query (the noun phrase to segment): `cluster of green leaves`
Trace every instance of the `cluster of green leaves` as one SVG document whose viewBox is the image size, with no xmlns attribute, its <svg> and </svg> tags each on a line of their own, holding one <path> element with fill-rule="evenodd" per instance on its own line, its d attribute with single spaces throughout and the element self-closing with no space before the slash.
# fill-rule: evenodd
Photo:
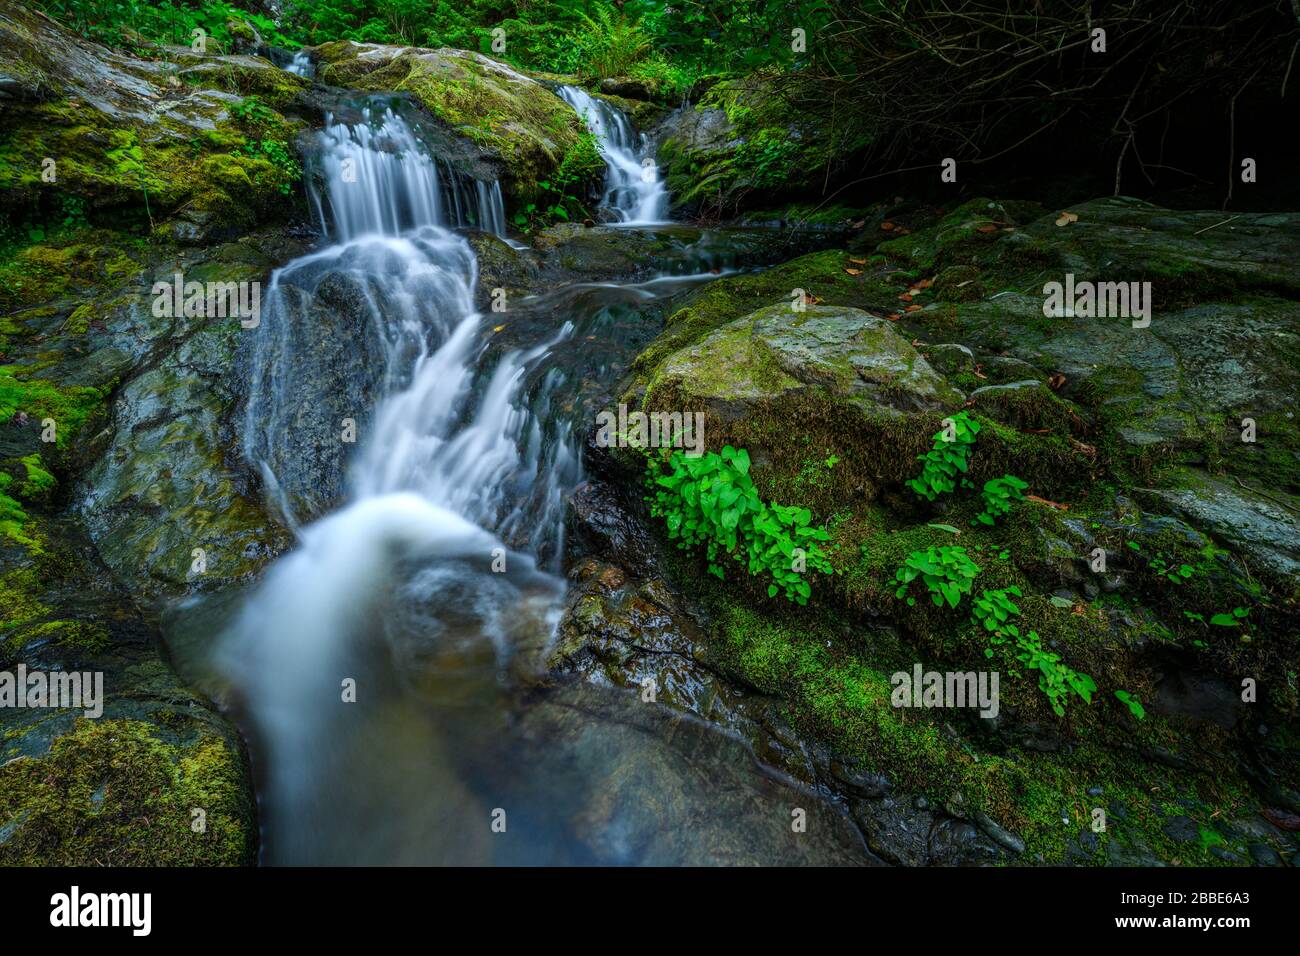
<svg viewBox="0 0 1300 956">
<path fill-rule="evenodd" d="M 1145 709 L 1139 700 L 1131 695 L 1127 690 L 1118 690 L 1114 692 L 1117 699 L 1126 705 L 1133 716 L 1139 720 L 1145 719 Z"/>
<path fill-rule="evenodd" d="M 1208 624 L 1221 627 L 1237 627 L 1246 623 L 1246 619 L 1250 612 L 1249 608 L 1237 606 L 1229 612 L 1214 613 L 1209 619 Z M 1203 624 L 1207 623 L 1203 614 L 1183 610 L 1185 617 L 1194 622 Z"/>
<path fill-rule="evenodd" d="M 1028 488 L 1028 484 L 1014 475 L 1004 475 L 1004 477 L 992 479 L 984 484 L 982 491 L 985 508 L 972 522 L 993 526 L 997 518 L 1010 512 L 1014 504 L 1024 500 L 1024 491 Z"/>
<path fill-rule="evenodd" d="M 1010 618 L 1020 616 L 1020 609 L 1008 596 L 1022 597 L 1022 593 L 1016 585 L 1000 590 L 984 590 L 973 605 L 973 617 L 984 626 L 986 630 L 996 637 L 1019 637 L 1018 627 Z M 985 657 L 992 657 L 994 652 L 986 648 Z"/>
<path fill-rule="evenodd" d="M 911 552 L 894 576 L 897 583 L 896 597 L 903 598 L 913 580 L 920 576 L 926 585 L 934 604 L 941 607 L 946 601 L 951 608 L 957 607 L 963 594 L 969 594 L 975 577 L 981 570 L 970 558 L 964 548 L 956 546 L 933 546 L 924 551 Z M 907 602 L 910 607 L 915 604 L 915 599 L 908 595 Z"/>
<path fill-rule="evenodd" d="M 959 481 L 969 487 L 969 483 L 963 476 L 969 471 L 969 456 L 981 427 L 964 410 L 944 420 L 944 426 L 933 437 L 933 448 L 918 459 L 923 462 L 922 474 L 906 483 L 917 495 L 934 502 L 941 494 L 948 494 L 955 490 Z"/>
<path fill-rule="evenodd" d="M 1016 638 L 1016 659 L 1028 668 L 1039 672 L 1039 687 L 1047 696 L 1054 712 L 1059 716 L 1065 716 L 1065 704 L 1070 692 L 1074 692 L 1086 702 L 1091 704 L 1091 697 L 1098 687 L 1089 675 L 1078 672 L 1061 662 L 1061 656 L 1042 647 L 1041 640 L 1035 631 L 1031 631 Z"/>
<path fill-rule="evenodd" d="M 272 139 L 248 140 L 241 149 L 246 155 L 263 158 L 280 170 L 283 177 L 275 188 L 283 195 L 289 196 L 302 175 L 302 170 L 295 153 L 283 141 Z"/>
<path fill-rule="evenodd" d="M 722 579 L 724 573 L 720 558 L 725 553 L 746 561 L 750 575 L 769 575 L 768 596 L 780 594 L 801 605 L 806 604 L 812 589 L 805 572 L 833 573 L 829 557 L 819 545 L 830 537 L 824 527 L 813 525 L 811 513 L 805 508 L 763 502 L 750 476 L 750 460 L 746 450 L 725 446 L 720 454 L 709 452 L 695 458 L 676 450 L 661 464 L 653 459 L 649 462 L 647 479 L 653 493 L 650 497 L 651 513 L 665 520 L 670 538 L 678 540 L 681 547 L 688 549 L 704 544 L 711 573 Z"/>
<path fill-rule="evenodd" d="M 1197 572 L 1197 568 L 1185 563 L 1175 565 L 1172 559 L 1165 555 L 1164 551 L 1157 551 L 1151 554 L 1144 553 L 1140 543 L 1130 540 L 1126 542 L 1128 548 L 1144 556 L 1150 569 L 1158 576 L 1163 578 L 1171 583 L 1181 585 L 1185 580 L 1194 576 Z"/>
<path fill-rule="evenodd" d="M 795 173 L 805 154 L 804 146 L 789 135 L 787 131 L 774 128 L 760 128 L 756 133 L 745 140 L 736 152 L 733 162 L 738 171 L 742 171 L 751 188 L 763 190 L 779 189 L 787 184 Z"/>
<path fill-rule="evenodd" d="M 997 646 L 1011 645 L 1016 660 L 1028 668 L 1039 672 L 1039 687 L 1047 696 L 1055 713 L 1064 717 L 1066 700 L 1071 690 L 1090 703 L 1092 694 L 1097 688 L 1091 676 L 1076 671 L 1061 662 L 1060 656 L 1043 648 L 1038 634 L 1033 629 L 1023 634 L 1014 619 L 1021 615 L 1021 611 L 1011 598 L 1024 596 L 1018 587 L 1010 586 L 1004 589 L 983 591 L 973 605 L 973 616 L 989 633 L 990 646 L 984 650 L 987 658 L 995 657 Z M 1116 693 L 1141 720 L 1141 706 L 1125 692 Z"/>
</svg>

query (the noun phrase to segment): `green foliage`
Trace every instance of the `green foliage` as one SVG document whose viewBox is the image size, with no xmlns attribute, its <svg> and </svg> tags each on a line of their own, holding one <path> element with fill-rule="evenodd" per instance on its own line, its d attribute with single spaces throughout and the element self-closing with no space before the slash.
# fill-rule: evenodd
<svg viewBox="0 0 1300 956">
<path fill-rule="evenodd" d="M 649 462 L 647 480 L 654 494 L 650 498 L 652 514 L 665 519 L 670 538 L 678 540 L 682 549 L 705 545 L 710 572 L 721 579 L 725 575 L 719 559 L 723 552 L 745 561 L 750 575 L 769 575 L 768 597 L 780 593 L 799 604 L 806 604 L 812 591 L 804 570 L 833 573 L 829 559 L 818 543 L 830 539 L 825 527 L 813 526 L 811 513 L 805 508 L 763 502 L 749 474 L 750 460 L 746 450 L 725 446 L 720 454 L 708 452 L 695 458 L 676 450 L 666 459 L 667 475 L 656 461 Z"/>
<path fill-rule="evenodd" d="M 1096 691 L 1096 684 L 1090 676 L 1075 671 L 1061 662 L 1060 655 L 1044 649 L 1036 632 L 1031 630 L 1025 635 L 1016 638 L 1016 659 L 1028 668 L 1039 672 L 1039 687 L 1047 696 L 1055 713 L 1059 716 L 1065 715 L 1065 703 L 1071 691 L 1090 704 L 1092 693 Z"/>
<path fill-rule="evenodd" d="M 1064 704 L 1071 690 L 1089 703 L 1096 686 L 1091 677 L 1075 671 L 1061 662 L 1060 655 L 1045 650 L 1037 633 L 1033 629 L 1024 635 L 1013 619 L 1020 616 L 1021 610 L 1010 598 L 1024 596 L 1018 587 L 1011 586 L 1000 590 L 985 590 L 974 603 L 973 616 L 989 633 L 990 647 L 985 649 L 985 658 L 994 658 L 996 647 L 1011 645 L 1015 659 L 1028 668 L 1039 672 L 1039 687 L 1047 696 L 1055 713 L 1064 717 Z"/>
<path fill-rule="evenodd" d="M 1011 586 L 1005 589 L 990 591 L 986 589 L 974 603 L 972 616 L 983 625 L 986 630 L 1000 636 L 1008 635 L 1014 637 L 1019 635 L 1017 626 L 1009 620 L 1013 617 L 1021 615 L 1020 608 L 1007 596 L 1023 597 L 1019 587 Z M 986 657 L 991 657 L 994 653 L 986 648 Z"/>
<path fill-rule="evenodd" d="M 605 168 L 595 135 L 585 130 L 573 146 L 566 152 L 559 166 L 549 179 L 538 181 L 537 185 L 542 194 L 540 202 L 527 204 L 513 216 L 514 223 L 526 232 L 556 222 L 591 216 L 581 196 L 591 183 L 603 176 Z"/>
<path fill-rule="evenodd" d="M 982 494 L 985 504 L 985 510 L 976 516 L 972 523 L 981 523 L 992 526 L 997 518 L 1010 512 L 1013 504 L 1024 500 L 1024 490 L 1028 488 L 1028 483 L 1012 475 L 1004 475 L 1003 477 L 992 479 L 983 485 Z"/>
<path fill-rule="evenodd" d="M 1139 720 L 1143 720 L 1146 714 L 1145 709 L 1141 703 L 1126 690 L 1116 690 L 1115 697 L 1125 704 L 1134 717 Z"/>
<path fill-rule="evenodd" d="M 933 436 L 933 448 L 918 460 L 923 462 L 923 470 L 918 477 L 908 481 L 907 485 L 917 494 L 930 501 L 936 500 L 939 495 L 950 493 L 956 489 L 959 480 L 964 484 L 969 484 L 965 478 L 958 478 L 969 471 L 969 456 L 981 426 L 962 411 L 944 420 L 944 427 Z"/>
<path fill-rule="evenodd" d="M 787 184 L 793 177 L 804 153 L 804 149 L 800 142 L 792 138 L 786 130 L 771 128 L 762 128 L 754 135 L 744 141 L 736 152 L 734 162 L 736 169 L 748 182 L 751 188 L 763 190 L 779 189 Z"/>
<path fill-rule="evenodd" d="M 28 516 L 18 501 L 6 493 L 13 480 L 12 476 L 4 472 L 0 472 L 0 539 L 6 538 L 26 546 L 34 545 L 34 540 L 24 533 L 24 527 L 28 520 Z"/>
<path fill-rule="evenodd" d="M 266 16 L 243 9 L 223 0 L 206 0 L 190 3 L 179 0 L 155 0 L 149 3 L 138 0 L 35 0 L 35 5 L 54 18 L 68 24 L 82 34 L 110 46 L 137 48 L 156 43 L 189 46 L 195 29 L 202 29 L 215 48 L 209 47 L 209 52 L 228 51 L 236 35 L 254 28 L 266 43 L 290 48 L 299 44 L 282 32 L 275 22 Z"/>
<path fill-rule="evenodd" d="M 638 22 L 624 10 L 615 13 L 611 6 L 599 6 L 594 17 L 581 13 L 581 20 L 587 29 L 576 36 L 579 56 L 577 73 L 584 79 L 595 79 L 625 75 L 631 67 L 645 58 L 651 50 L 651 39 Z"/>
<path fill-rule="evenodd" d="M 898 598 L 904 597 L 911 582 L 919 576 L 925 583 L 934 604 L 941 607 L 946 600 L 950 607 L 956 608 L 963 594 L 969 594 L 975 577 L 981 569 L 969 558 L 965 549 L 957 546 L 940 546 L 910 553 L 896 573 L 895 580 L 899 585 L 895 593 Z M 907 596 L 909 607 L 915 603 L 915 599 Z"/>
<path fill-rule="evenodd" d="M 1150 553 L 1144 551 L 1138 542 L 1130 540 L 1125 543 L 1128 548 L 1145 558 L 1149 568 L 1153 573 L 1171 583 L 1180 585 L 1186 580 L 1198 575 L 1207 574 L 1217 566 L 1219 558 L 1227 556 L 1228 552 L 1222 550 L 1209 543 L 1199 550 L 1200 555 L 1195 564 L 1178 563 L 1176 558 L 1160 550 Z"/>
</svg>

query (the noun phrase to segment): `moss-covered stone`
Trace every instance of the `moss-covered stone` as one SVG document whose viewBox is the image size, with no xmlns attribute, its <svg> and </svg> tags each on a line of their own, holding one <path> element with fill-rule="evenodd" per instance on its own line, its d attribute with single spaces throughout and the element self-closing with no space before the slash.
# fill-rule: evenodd
<svg viewBox="0 0 1300 956">
<path fill-rule="evenodd" d="M 202 732 L 174 735 L 151 723 L 134 720 L 91 720 L 79 719 L 73 731 L 55 739 L 46 755 L 13 757 L 0 766 L 0 861 L 9 865 L 120 866 L 248 865 L 254 861 L 255 846 L 250 838 L 253 820 L 242 756 L 220 737 Z"/>
<path fill-rule="evenodd" d="M 409 92 L 428 112 L 497 157 L 502 167 L 504 188 L 517 205 L 538 199 L 538 183 L 559 168 L 568 150 L 576 144 L 583 129 L 575 112 L 548 88 L 514 69 L 480 54 L 450 49 L 431 50 L 338 41 L 313 49 L 320 63 L 319 77 L 323 82 L 377 92 Z"/>
</svg>

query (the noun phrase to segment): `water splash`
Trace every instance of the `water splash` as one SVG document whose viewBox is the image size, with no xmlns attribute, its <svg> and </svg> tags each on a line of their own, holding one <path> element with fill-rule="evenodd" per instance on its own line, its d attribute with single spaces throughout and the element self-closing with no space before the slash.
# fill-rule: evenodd
<svg viewBox="0 0 1300 956">
<path fill-rule="evenodd" d="M 562 85 L 557 90 L 558 94 L 577 111 L 596 138 L 607 167 L 605 193 L 601 201 L 602 206 L 614 212 L 623 224 L 657 224 L 667 221 L 668 194 L 657 166 L 647 154 L 646 138 L 637 134 L 625 114 L 611 105 L 577 87 Z"/>
</svg>

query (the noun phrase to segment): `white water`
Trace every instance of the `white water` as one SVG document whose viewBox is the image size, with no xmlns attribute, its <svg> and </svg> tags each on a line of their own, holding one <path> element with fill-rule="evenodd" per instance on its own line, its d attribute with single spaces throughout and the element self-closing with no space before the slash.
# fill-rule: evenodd
<svg viewBox="0 0 1300 956">
<path fill-rule="evenodd" d="M 626 115 L 605 102 L 576 87 L 564 85 L 558 88 L 557 93 L 577 111 L 596 138 L 607 167 L 605 189 L 601 205 L 614 212 L 622 223 L 631 225 L 658 224 L 667 221 L 668 193 L 653 158 L 646 155 L 647 144 L 645 138 L 636 133 Z"/>
<path fill-rule="evenodd" d="M 313 66 L 312 61 L 308 53 L 304 50 L 300 50 L 294 56 L 289 65 L 285 67 L 286 71 L 297 75 L 306 77 L 311 75 Z"/>
<path fill-rule="evenodd" d="M 485 323 L 472 304 L 478 264 L 466 240 L 445 228 L 462 220 L 473 197 L 476 217 L 500 208 L 500 189 L 451 190 L 404 120 L 387 111 L 355 126 L 329 122 L 321 135 L 324 190 L 312 198 L 322 222 L 331 222 L 335 244 L 294 261 L 273 275 L 258 333 L 243 441 L 246 455 L 261 466 L 272 495 L 278 490 L 271 453 L 295 439 L 295 409 L 286 406 L 285 384 L 294 373 L 290 328 L 312 314 L 302 304 L 332 272 L 350 276 L 367 290 L 366 320 L 384 348 L 383 394 L 348 475 L 347 505 L 301 530 L 299 548 L 272 566 L 223 644 L 223 664 L 254 719 L 265 760 L 264 811 L 273 834 L 271 851 L 280 863 L 311 860 L 324 821 L 348 809 L 326 798 L 344 787 L 345 763 L 370 746 L 343 697 L 344 681 L 355 680 L 358 699 L 375 694 L 382 680 L 366 678 L 376 657 L 401 655 L 388 631 L 395 600 L 415 602 L 433 618 L 454 616 L 455 632 L 444 639 L 505 658 L 508 626 L 551 627 L 557 615 L 563 582 L 539 571 L 528 553 L 508 553 L 508 574 L 491 574 L 492 560 L 505 553 L 502 537 L 524 542 L 559 541 L 562 492 L 577 479 L 577 464 L 565 429 L 544 440 L 544 427 L 520 394 L 526 372 L 572 329 L 566 324 L 551 341 L 527 351 L 506 353 L 481 374 Z M 511 609 L 514 625 L 501 624 L 501 607 Z"/>
</svg>

